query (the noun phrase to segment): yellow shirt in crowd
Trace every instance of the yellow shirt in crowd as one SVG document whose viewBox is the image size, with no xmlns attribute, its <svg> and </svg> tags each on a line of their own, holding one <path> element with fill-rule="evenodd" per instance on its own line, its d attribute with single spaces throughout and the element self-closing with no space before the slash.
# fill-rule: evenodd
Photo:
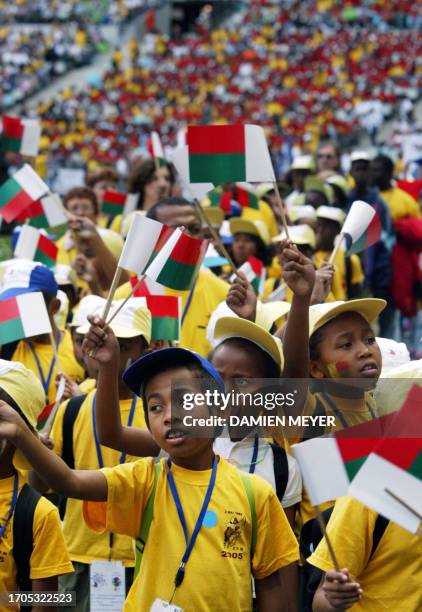
<svg viewBox="0 0 422 612">
<path fill-rule="evenodd" d="M 220 458 L 217 470 L 216 482 L 208 509 L 208 519 L 201 529 L 188 562 L 183 583 L 176 591 L 173 603 L 183 609 L 198 612 L 246 612 L 251 611 L 251 565 L 250 552 L 252 528 L 250 507 L 245 489 L 237 468 Z M 149 610 L 157 597 L 169 601 L 174 589 L 174 579 L 186 547 L 184 535 L 167 480 L 166 467 L 163 460 L 163 469 L 158 480 L 154 504 L 154 515 L 143 557 L 140 572 L 128 594 L 124 611 Z M 89 526 L 99 532 L 106 530 L 136 538 L 139 532 L 142 516 L 154 482 L 154 460 L 149 458 L 103 471 L 108 485 L 108 502 L 84 502 L 84 518 Z M 259 477 L 252 475 L 250 479 L 255 501 L 257 524 L 257 545 L 252 561 L 252 572 L 255 578 L 261 579 L 298 560 L 298 545 L 280 504 L 270 485 Z M 172 464 L 172 471 L 187 523 L 188 533 L 192 533 L 211 475 L 211 470 L 193 471 Z"/>
<path fill-rule="evenodd" d="M 387 204 L 393 221 L 406 217 L 421 217 L 421 212 L 419 206 L 412 196 L 405 191 L 397 187 L 393 187 L 385 191 L 380 192 L 380 195 Z"/>
<path fill-rule="evenodd" d="M 189 349 L 205 356 L 210 352 L 212 348 L 206 337 L 206 332 L 209 320 L 212 313 L 221 302 L 225 300 L 229 287 L 228 283 L 220 279 L 209 270 L 204 268 L 199 271 L 195 284 L 192 296 L 186 316 L 181 326 L 181 334 L 179 346 Z M 190 293 L 189 291 L 178 291 L 166 288 L 164 293 L 168 295 L 181 296 L 182 300 L 182 313 L 184 312 L 187 305 Z M 125 283 L 118 288 L 115 294 L 115 300 L 125 299 L 130 292 L 131 288 L 130 283 Z"/>
<path fill-rule="evenodd" d="M 120 535 L 114 536 L 112 550 L 110 546 L 110 540 L 108 535 L 99 536 L 88 529 L 84 522 L 82 512 L 82 501 L 68 498 L 63 526 L 64 536 L 71 560 L 83 563 L 90 563 L 96 559 L 109 560 L 119 560 L 129 567 L 134 565 L 133 545 L 130 538 Z M 99 465 L 94 438 L 92 411 L 92 403 L 96 391 L 91 391 L 87 396 L 82 405 L 74 425 L 73 440 L 73 447 L 75 462 L 75 469 L 98 469 Z M 54 445 L 54 451 L 61 457 L 63 446 L 63 419 L 67 402 L 61 405 L 58 411 L 51 434 Z M 121 457 L 121 453 L 111 449 L 101 446 L 104 465 L 110 467 L 118 465 Z M 137 428 L 146 428 L 141 400 L 138 397 L 133 422 L 133 426 Z M 132 400 L 120 400 L 121 419 L 123 424 L 127 424 Z M 126 462 L 133 461 L 137 459 L 127 455 Z"/>
<path fill-rule="evenodd" d="M 55 401 L 57 388 L 56 381 L 56 376 L 58 372 L 64 372 L 77 383 L 83 381 L 85 374 L 83 368 L 79 365 L 74 356 L 73 347 L 70 332 L 67 330 L 62 333 L 62 339 L 59 346 L 58 353 L 58 358 L 54 366 L 48 387 L 48 404 Z M 26 367 L 34 372 L 37 377 L 41 380 L 40 374 L 34 352 L 38 358 L 43 374 L 45 380 L 47 381 L 49 370 L 54 357 L 54 350 L 51 344 L 32 343 L 32 351 L 28 341 L 22 339 L 17 346 L 13 355 L 12 361 L 20 362 Z"/>
<path fill-rule="evenodd" d="M 377 514 L 356 500 L 345 496 L 337 501 L 328 525 L 328 533 L 341 568 L 348 567 L 353 580 L 358 581 L 363 591 L 363 598 L 350 608 L 353 612 L 419 612 L 422 608 L 422 538 L 407 531 L 390 521 L 372 557 L 370 558 L 373 541 L 373 535 Z M 324 571 L 334 569 L 324 538 L 308 560 L 313 565 Z"/>
<path fill-rule="evenodd" d="M 348 299 L 347 292 L 347 276 L 346 259 L 344 251 L 339 250 L 334 260 L 334 271 L 332 287 L 331 291 L 334 296 L 335 300 L 343 301 Z M 350 264 L 351 268 L 350 281 L 352 285 L 364 283 L 364 275 L 359 257 L 355 254 L 350 256 Z M 315 265 L 317 269 L 321 268 L 322 264 L 329 261 L 331 252 L 327 251 L 316 251 L 314 257 Z"/>
<path fill-rule="evenodd" d="M 36 580 L 71 573 L 73 569 L 64 541 L 58 512 L 55 506 L 42 496 L 35 507 L 33 526 L 33 550 L 30 560 L 30 580 Z M 0 540 L 0 592 L 17 591 L 17 571 L 13 551 L 13 527 L 14 515 L 9 522 L 4 535 Z M 14 477 L 0 479 L 0 524 L 3 525 L 7 517 L 12 499 L 14 486 Z M 18 489 L 19 494 L 26 481 L 19 474 Z M 8 611 L 12 608 L 0 606 L 0 610 Z"/>
</svg>

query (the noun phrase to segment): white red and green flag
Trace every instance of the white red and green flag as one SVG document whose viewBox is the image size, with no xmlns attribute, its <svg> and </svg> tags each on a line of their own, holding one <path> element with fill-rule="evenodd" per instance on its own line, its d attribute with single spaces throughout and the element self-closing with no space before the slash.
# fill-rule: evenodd
<svg viewBox="0 0 422 612">
<path fill-rule="evenodd" d="M 57 258 L 58 248 L 54 242 L 36 228 L 27 225 L 25 225 L 21 228 L 14 252 L 15 257 L 18 257 L 40 262 L 51 268 L 55 268 Z"/>
<path fill-rule="evenodd" d="M 4 183 L 0 186 L 0 214 L 8 223 L 17 218 L 29 205 L 36 201 L 48 192 L 49 188 L 33 169 L 27 164 L 26 164 Z"/>
<path fill-rule="evenodd" d="M 247 183 L 243 184 L 238 183 L 235 187 L 233 195 L 235 200 L 239 203 L 242 208 L 250 208 L 255 210 L 259 210 L 259 199 L 252 189 Z"/>
<path fill-rule="evenodd" d="M 26 293 L 1 301 L 0 306 L 0 345 L 2 345 L 37 335 L 51 333 L 52 329 L 42 292 L 34 292 L 32 293 Z"/>
<path fill-rule="evenodd" d="M 139 199 L 139 194 L 128 194 L 109 190 L 104 193 L 103 201 L 102 212 L 114 217 L 118 215 L 126 216 L 136 210 Z"/>
<path fill-rule="evenodd" d="M 329 437 L 317 437 L 292 446 L 293 453 L 299 464 L 304 482 L 312 505 L 318 505 L 328 501 L 331 501 L 348 494 L 349 485 L 371 452 L 385 432 L 395 417 L 395 413 L 347 429 L 336 432 Z"/>
<path fill-rule="evenodd" d="M 239 271 L 244 273 L 248 281 L 252 286 L 254 290 L 257 295 L 261 294 L 263 291 L 265 279 L 265 267 L 262 261 L 257 258 L 253 257 L 248 257 L 247 261 L 238 268 L 238 272 Z M 231 279 L 232 283 L 236 278 L 235 275 L 232 275 Z"/>
<path fill-rule="evenodd" d="M 159 295 L 150 295 L 146 297 L 147 307 L 151 314 L 152 320 L 151 340 L 157 340 L 178 341 L 180 336 L 181 300 L 181 296 Z"/>
<path fill-rule="evenodd" d="M 227 216 L 240 216 L 243 208 L 250 208 L 255 210 L 259 210 L 259 199 L 251 189 L 247 189 L 244 185 L 240 185 L 236 184 L 234 188 L 235 189 L 223 191 L 219 186 L 208 193 L 211 207 L 218 207 L 222 209 Z"/>
<path fill-rule="evenodd" d="M 348 255 L 361 252 L 373 245 L 381 239 L 382 228 L 380 219 L 375 209 L 366 202 L 358 200 L 353 203 L 346 218 L 341 231 L 344 236 L 346 244 L 346 251 Z"/>
<path fill-rule="evenodd" d="M 187 140 L 189 159 L 189 183 L 211 183 L 216 186 L 228 182 L 275 182 L 275 177 L 263 127 L 255 125 L 248 125 L 236 124 L 232 125 L 212 125 L 188 126 Z"/>
<path fill-rule="evenodd" d="M 57 194 L 49 193 L 27 207 L 16 219 L 17 221 L 22 222 L 28 220 L 29 225 L 40 229 L 43 228 L 52 228 L 66 224 L 68 219 L 60 198 Z"/>
<path fill-rule="evenodd" d="M 159 134 L 155 131 L 151 131 L 151 137 L 148 142 L 148 149 L 151 156 L 154 160 L 158 160 L 158 163 L 160 167 L 164 166 L 166 164 L 166 160 L 164 151 Z"/>
<path fill-rule="evenodd" d="M 131 225 L 117 266 L 140 275 L 143 274 L 146 268 L 152 259 L 159 251 L 172 233 L 173 229 L 157 221 L 140 214 L 135 214 Z"/>
<path fill-rule="evenodd" d="M 378 442 L 351 484 L 349 494 L 364 504 L 412 533 L 416 533 L 420 529 L 422 520 L 422 388 L 415 384 L 411 389 L 400 412 L 396 414 L 384 439 Z"/>
<path fill-rule="evenodd" d="M 193 285 L 205 254 L 209 240 L 201 240 L 193 238 L 183 233 L 179 229 L 175 229 L 172 234 L 156 256 L 149 265 L 145 272 L 149 278 L 169 288 L 182 291 L 191 289 Z"/>
<path fill-rule="evenodd" d="M 190 182 L 189 175 L 189 159 L 188 146 L 186 145 L 174 150 L 172 154 L 172 161 L 184 187 L 190 194 L 194 198 L 200 200 L 204 199 L 210 191 L 214 190 L 214 184 L 209 182 L 195 183 Z"/>
<path fill-rule="evenodd" d="M 157 283 L 146 277 L 145 277 L 134 292 L 133 296 L 136 297 L 158 296 L 165 295 L 165 287 Z M 130 283 L 132 288 L 138 285 L 139 277 L 136 275 L 130 277 Z"/>
<path fill-rule="evenodd" d="M 25 156 L 34 157 L 38 154 L 41 132 L 41 126 L 39 121 L 35 119 L 23 119 L 2 115 L 2 126 L 0 136 L 0 150 L 18 153 Z"/>
</svg>

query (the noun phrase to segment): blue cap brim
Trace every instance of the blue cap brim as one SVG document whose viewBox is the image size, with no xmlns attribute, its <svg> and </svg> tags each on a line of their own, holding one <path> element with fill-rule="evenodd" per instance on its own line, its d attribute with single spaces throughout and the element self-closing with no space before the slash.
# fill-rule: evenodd
<svg viewBox="0 0 422 612">
<path fill-rule="evenodd" d="M 196 363 L 208 373 L 215 381 L 221 390 L 224 391 L 224 382 L 220 375 L 210 362 L 198 354 L 190 350 L 178 347 L 172 347 L 155 351 L 140 358 L 128 367 L 123 374 L 123 381 L 136 395 L 140 396 L 143 388 L 150 378 L 160 372 L 163 365 L 166 367 L 182 367 L 186 364 L 191 363 Z"/>
<path fill-rule="evenodd" d="M 40 288 L 11 288 L 6 290 L 2 293 L 0 293 L 0 301 L 4 301 L 10 298 L 18 296 L 23 294 L 39 292 L 41 292 L 46 291 Z"/>
</svg>

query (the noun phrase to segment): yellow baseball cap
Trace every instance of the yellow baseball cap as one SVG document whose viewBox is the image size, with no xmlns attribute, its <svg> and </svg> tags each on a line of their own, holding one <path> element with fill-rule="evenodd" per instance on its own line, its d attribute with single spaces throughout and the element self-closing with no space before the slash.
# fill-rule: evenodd
<svg viewBox="0 0 422 612">
<path fill-rule="evenodd" d="M 338 301 L 314 305 L 309 308 L 309 338 L 316 331 L 324 325 L 338 316 L 346 312 L 355 312 L 363 316 L 370 324 L 374 321 L 384 309 L 387 303 L 385 300 L 376 298 L 365 298 L 346 301 Z"/>
<path fill-rule="evenodd" d="M 19 362 L 13 362 L 0 359 L 0 388 L 4 390 L 15 402 L 31 427 L 35 430 L 38 418 L 45 406 L 45 394 L 41 383 L 34 373 Z"/>
<path fill-rule="evenodd" d="M 284 362 L 282 348 L 282 344 L 280 339 L 273 336 L 259 325 L 248 320 L 235 317 L 221 317 L 217 322 L 214 331 L 214 338 L 216 346 L 228 338 L 242 338 L 248 340 L 270 355 L 275 362 L 282 368 Z"/>
<path fill-rule="evenodd" d="M 309 205 L 305 205 L 297 206 L 295 205 L 290 208 L 288 213 L 290 220 L 294 223 L 300 220 L 305 218 L 314 219 L 316 218 L 316 212 L 313 207 Z"/>
<path fill-rule="evenodd" d="M 269 232 L 264 222 L 260 220 L 255 220 L 253 221 L 241 218 L 231 218 L 230 221 L 230 231 L 233 236 L 237 233 L 241 233 L 250 234 L 256 236 L 261 239 L 263 243 L 267 246 L 270 244 L 270 237 Z"/>
<path fill-rule="evenodd" d="M 289 238 L 294 244 L 299 245 L 309 245 L 312 249 L 316 249 L 316 240 L 315 233 L 309 225 L 305 224 L 299 224 L 301 225 L 289 226 Z M 273 244 L 281 241 L 287 239 L 284 229 L 280 234 L 272 239 Z"/>
<path fill-rule="evenodd" d="M 150 311 L 146 308 L 146 300 L 142 297 L 135 297 L 129 299 L 126 303 L 111 321 L 110 326 L 117 338 L 132 338 L 138 336 L 142 336 L 149 345 L 151 338 L 151 328 L 152 324 Z M 102 315 L 106 300 L 97 296 L 96 305 L 92 301 L 93 308 L 89 314 Z M 108 317 L 110 319 L 116 311 L 122 304 L 124 300 L 113 301 L 110 310 Z M 77 328 L 76 332 L 82 334 L 86 334 L 90 328 L 89 323 Z"/>
<path fill-rule="evenodd" d="M 350 187 L 347 180 L 344 176 L 338 174 L 334 174 L 326 178 L 325 180 L 328 184 L 336 186 L 342 190 L 344 194 L 348 195 L 350 191 Z"/>
<path fill-rule="evenodd" d="M 272 191 L 275 191 L 274 183 L 270 183 L 268 182 L 266 183 L 262 183 L 258 185 L 257 186 L 255 190 L 256 196 L 260 199 L 262 198 L 267 194 Z"/>
<path fill-rule="evenodd" d="M 315 163 L 313 157 L 310 155 L 299 155 L 294 158 L 290 167 L 290 170 L 305 170 L 314 171 L 315 167 Z"/>
<path fill-rule="evenodd" d="M 213 207 L 209 207 L 202 210 L 209 223 L 214 227 L 218 228 L 222 225 L 224 218 L 224 213 L 221 208 Z"/>
<path fill-rule="evenodd" d="M 346 216 L 345 212 L 341 209 L 336 207 L 330 206 L 320 206 L 316 211 L 316 217 L 320 219 L 328 219 L 334 221 L 338 223 L 342 226 L 345 220 Z"/>
</svg>

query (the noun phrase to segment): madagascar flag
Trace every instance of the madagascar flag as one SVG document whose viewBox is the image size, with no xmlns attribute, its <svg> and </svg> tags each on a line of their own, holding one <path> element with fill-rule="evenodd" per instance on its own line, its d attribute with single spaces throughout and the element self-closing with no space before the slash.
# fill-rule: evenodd
<svg viewBox="0 0 422 612">
<path fill-rule="evenodd" d="M 152 321 L 152 327 L 151 340 L 162 340 L 175 341 L 179 340 L 180 328 L 180 297 L 176 296 L 155 295 L 146 296 L 147 307 L 151 313 Z"/>
<path fill-rule="evenodd" d="M 64 225 L 67 221 L 67 217 L 62 204 L 60 198 L 57 194 L 47 194 L 31 204 L 19 215 L 15 218 L 19 222 L 24 222 L 25 220 L 29 220 L 29 225 L 38 228 L 50 228 Z"/>
<path fill-rule="evenodd" d="M 54 402 L 50 404 L 47 404 L 39 415 L 37 421 L 37 430 L 40 431 L 43 429 L 47 421 L 49 416 L 53 409 L 55 405 L 55 402 Z"/>
<path fill-rule="evenodd" d="M 1 301 L 0 306 L 0 346 L 17 340 L 42 334 L 51 333 L 51 326 L 43 295 L 39 292 L 26 293 Z"/>
<path fill-rule="evenodd" d="M 259 126 L 234 124 L 234 125 L 189 126 L 187 136 L 189 160 L 189 183 L 212 183 L 217 186 L 227 182 L 252 182 L 275 181 L 275 178 L 263 128 Z"/>
<path fill-rule="evenodd" d="M 208 241 L 195 239 L 183 233 L 178 229 L 176 229 L 147 268 L 145 274 L 151 279 L 169 288 L 182 291 L 191 289 L 193 285 L 198 271 L 201 264 L 208 245 Z"/>
<path fill-rule="evenodd" d="M 58 248 L 55 243 L 37 229 L 28 225 L 24 225 L 21 229 L 19 235 L 15 248 L 14 254 L 16 257 L 20 257 L 39 262 L 51 268 L 55 267 L 57 258 Z"/>
<path fill-rule="evenodd" d="M 103 200 L 102 212 L 110 215 L 114 217 L 121 214 L 126 215 L 136 210 L 139 197 L 138 194 L 127 194 L 110 190 L 105 192 Z"/>
<path fill-rule="evenodd" d="M 216 188 L 208 193 L 210 201 L 210 206 L 215 208 L 219 207 L 223 210 L 226 216 L 240 216 L 241 212 L 241 207 L 238 202 L 234 201 L 233 194 L 231 191 L 224 191 L 220 188 Z"/>
<path fill-rule="evenodd" d="M 32 119 L 22 119 L 3 115 L 2 120 L 2 130 L 0 136 L 0 150 L 5 151 L 9 151 L 22 154 L 26 156 L 35 157 L 38 153 L 39 144 L 41 133 L 40 121 Z"/>
<path fill-rule="evenodd" d="M 48 192 L 48 187 L 31 167 L 27 163 L 4 183 L 0 186 L 0 215 L 8 222 L 12 221 L 32 203 L 37 200 Z"/>
<path fill-rule="evenodd" d="M 255 210 L 259 210 L 259 200 L 257 196 L 251 191 L 246 189 L 240 185 L 236 185 L 233 195 L 233 199 L 237 201 L 242 208 L 250 208 Z"/>
<path fill-rule="evenodd" d="M 380 219 L 375 209 L 366 202 L 358 200 L 353 202 L 345 221 L 341 231 L 345 239 L 347 253 L 348 255 L 361 252 L 380 240 L 382 228 Z"/>
</svg>

